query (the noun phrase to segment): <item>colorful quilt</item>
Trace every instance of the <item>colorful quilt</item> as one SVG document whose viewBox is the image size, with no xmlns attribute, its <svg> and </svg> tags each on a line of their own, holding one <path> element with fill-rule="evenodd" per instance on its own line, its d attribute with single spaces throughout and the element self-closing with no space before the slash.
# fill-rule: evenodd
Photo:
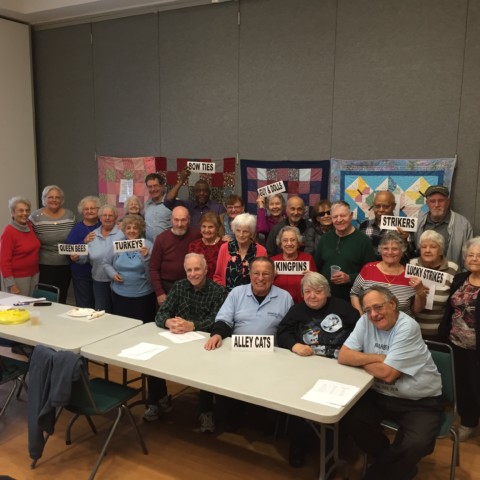
<svg viewBox="0 0 480 480">
<path fill-rule="evenodd" d="M 389 190 L 395 195 L 397 204 L 395 215 L 406 216 L 417 216 L 419 212 L 426 210 L 424 193 L 430 185 L 443 185 L 451 188 L 452 179 L 456 161 L 456 158 L 442 158 L 438 159 L 417 159 L 413 160 L 399 159 L 359 160 L 349 160 L 331 159 L 330 197 L 332 201 L 343 200 L 350 204 L 353 212 L 359 222 L 373 217 L 372 205 L 375 192 L 379 190 Z"/>
<path fill-rule="evenodd" d="M 328 187 L 330 164 L 329 160 L 309 161 L 274 161 L 240 160 L 242 184 L 242 197 L 246 202 L 248 212 L 255 214 L 257 210 L 256 200 L 258 196 L 257 189 L 281 180 L 284 182 L 287 192 L 287 198 L 294 195 L 300 196 L 304 201 L 306 206 L 313 206 L 318 200 L 328 198 Z"/>
</svg>

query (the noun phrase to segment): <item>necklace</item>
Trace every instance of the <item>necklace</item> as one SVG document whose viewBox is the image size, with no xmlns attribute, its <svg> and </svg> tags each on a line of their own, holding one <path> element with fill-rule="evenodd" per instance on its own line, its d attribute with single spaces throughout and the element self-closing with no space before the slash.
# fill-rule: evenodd
<svg viewBox="0 0 480 480">
<path fill-rule="evenodd" d="M 390 285 L 394 284 L 395 280 L 400 276 L 401 276 L 404 270 L 402 268 L 401 272 L 395 275 L 391 275 L 384 273 L 380 268 L 378 263 L 377 266 L 378 269 L 382 274 L 385 279 L 386 283 Z"/>
<path fill-rule="evenodd" d="M 220 241 L 220 237 L 217 237 L 214 241 L 210 243 L 206 242 L 204 238 L 202 238 L 202 241 L 205 245 L 210 246 L 215 245 Z"/>
</svg>

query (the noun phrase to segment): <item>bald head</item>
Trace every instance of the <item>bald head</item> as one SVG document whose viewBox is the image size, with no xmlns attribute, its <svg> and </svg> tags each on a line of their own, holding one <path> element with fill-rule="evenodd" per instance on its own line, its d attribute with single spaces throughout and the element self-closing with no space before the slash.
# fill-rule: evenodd
<svg viewBox="0 0 480 480">
<path fill-rule="evenodd" d="M 188 211 L 185 207 L 181 206 L 176 206 L 172 211 L 171 219 L 172 229 L 172 233 L 178 236 L 182 236 L 186 234 L 188 230 L 190 220 L 190 216 Z"/>
<path fill-rule="evenodd" d="M 375 221 L 378 226 L 381 220 L 381 215 L 386 215 L 390 216 L 394 214 L 394 210 L 396 205 L 395 197 L 392 192 L 388 191 L 380 191 L 376 193 L 373 204 L 373 208 L 375 217 Z"/>
<path fill-rule="evenodd" d="M 293 226 L 297 226 L 300 222 L 303 216 L 305 209 L 305 205 L 303 199 L 298 196 L 293 196 L 288 199 L 287 203 L 286 212 L 288 218 L 289 224 Z"/>
</svg>

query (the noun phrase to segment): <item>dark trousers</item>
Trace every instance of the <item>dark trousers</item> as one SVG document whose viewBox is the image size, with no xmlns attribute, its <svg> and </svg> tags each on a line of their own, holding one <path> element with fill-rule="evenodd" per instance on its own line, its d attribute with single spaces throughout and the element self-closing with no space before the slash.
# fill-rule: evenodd
<svg viewBox="0 0 480 480">
<path fill-rule="evenodd" d="M 454 353 L 457 402 L 457 406 L 461 421 L 461 425 L 468 427 L 477 427 L 480 416 L 480 368 L 478 356 L 478 352 L 474 350 L 467 350 L 452 344 Z"/>
<path fill-rule="evenodd" d="M 73 273 L 72 274 L 72 280 L 76 304 L 77 307 L 82 308 L 95 308 L 95 303 L 93 289 L 93 281 L 91 277 L 81 277 Z"/>
<path fill-rule="evenodd" d="M 100 282 L 93 279 L 93 290 L 96 310 L 103 310 L 107 313 L 112 313 L 113 309 L 111 285 L 109 281 L 107 282 Z"/>
<path fill-rule="evenodd" d="M 156 297 L 153 292 L 147 295 L 138 297 L 127 297 L 119 295 L 112 290 L 113 310 L 113 314 L 140 320 L 145 323 L 154 321 L 156 316 L 157 304 Z"/>
<path fill-rule="evenodd" d="M 71 276 L 71 272 L 70 265 L 61 265 L 57 266 L 51 265 L 47 265 L 39 264 L 39 283 L 43 283 L 55 286 L 59 288 L 60 292 L 59 299 L 59 303 L 65 304 L 67 299 L 68 289 L 70 284 Z"/>
<path fill-rule="evenodd" d="M 442 406 L 439 397 L 433 397 L 416 400 L 405 399 L 383 395 L 370 389 L 353 407 L 342 420 L 342 427 L 352 436 L 359 447 L 368 454 L 374 456 L 377 460 L 368 468 L 365 478 L 371 480 L 375 479 L 404 480 L 411 478 L 412 472 L 422 457 L 433 452 L 436 438 L 441 421 Z M 392 420 L 399 425 L 399 429 L 391 445 L 381 426 L 381 421 L 386 419 Z"/>
</svg>

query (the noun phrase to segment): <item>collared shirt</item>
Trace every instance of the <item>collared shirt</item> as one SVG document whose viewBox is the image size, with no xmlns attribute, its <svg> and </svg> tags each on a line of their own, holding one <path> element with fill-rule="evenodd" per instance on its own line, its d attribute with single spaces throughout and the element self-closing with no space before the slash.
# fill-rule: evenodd
<svg viewBox="0 0 480 480">
<path fill-rule="evenodd" d="M 172 209 L 177 206 L 183 206 L 188 209 L 190 216 L 190 225 L 197 227 L 201 227 L 199 223 L 202 215 L 208 212 L 212 212 L 218 215 L 226 212 L 225 207 L 219 203 L 215 201 L 210 199 L 203 205 L 199 205 L 197 201 L 176 199 L 174 200 L 165 199 L 164 202 L 166 207 Z"/>
<path fill-rule="evenodd" d="M 210 332 L 217 313 L 224 301 L 226 296 L 226 289 L 207 278 L 204 286 L 200 289 L 196 290 L 186 278 L 175 282 L 165 301 L 160 307 L 155 319 L 156 323 L 159 327 L 165 328 L 165 323 L 167 319 L 177 316 L 194 323 L 194 329 L 203 331 Z"/>
<path fill-rule="evenodd" d="M 164 231 L 169 229 L 171 226 L 170 220 L 172 212 L 164 203 L 165 194 L 158 203 L 153 201 L 152 199 L 148 199 L 145 204 L 146 238 L 154 243 L 157 236 Z"/>
<path fill-rule="evenodd" d="M 450 222 L 451 218 L 451 212 L 450 209 L 444 219 L 439 222 L 434 222 L 431 218 L 430 213 L 427 215 L 425 225 L 423 231 L 429 230 L 433 230 L 440 234 L 444 238 L 445 246 L 444 251 L 447 252 L 449 245 L 450 240 L 450 236 L 448 230 L 448 226 Z"/>
</svg>

